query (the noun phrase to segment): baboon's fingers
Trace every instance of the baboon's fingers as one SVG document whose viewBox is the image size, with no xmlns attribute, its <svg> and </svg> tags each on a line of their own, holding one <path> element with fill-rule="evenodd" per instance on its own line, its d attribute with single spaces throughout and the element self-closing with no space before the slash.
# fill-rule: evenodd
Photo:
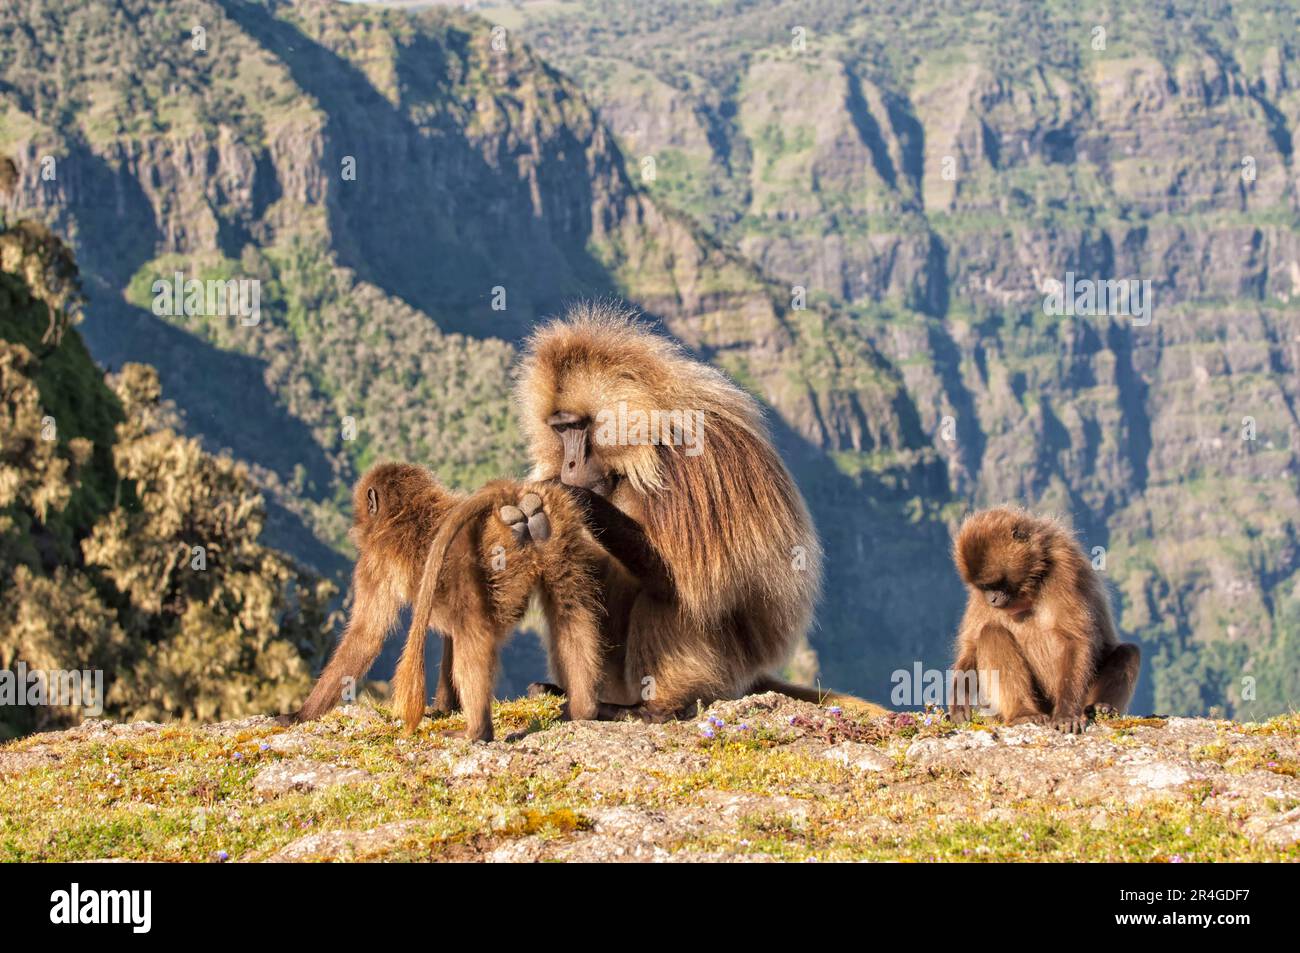
<svg viewBox="0 0 1300 953">
<path fill-rule="evenodd" d="M 520 501 L 519 507 L 526 516 L 530 517 L 542 510 L 543 502 L 538 494 L 530 492 L 524 495 Z"/>
<path fill-rule="evenodd" d="M 501 520 L 509 526 L 515 541 L 521 544 L 528 540 L 529 531 L 526 514 L 519 508 L 512 505 L 507 505 L 500 508 L 499 513 Z"/>
<path fill-rule="evenodd" d="M 544 542 L 550 537 L 551 531 L 550 523 L 548 518 L 544 512 L 539 510 L 530 516 L 527 523 L 528 531 L 532 538 L 538 542 Z"/>
</svg>

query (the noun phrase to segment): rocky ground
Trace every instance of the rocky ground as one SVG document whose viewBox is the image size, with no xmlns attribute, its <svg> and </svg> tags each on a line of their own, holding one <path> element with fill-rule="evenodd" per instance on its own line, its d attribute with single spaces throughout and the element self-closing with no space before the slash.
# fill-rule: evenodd
<svg viewBox="0 0 1300 953">
<path fill-rule="evenodd" d="M 478 745 L 442 736 L 457 720 L 428 720 L 410 737 L 380 707 L 353 705 L 310 725 L 288 727 L 266 716 L 206 726 L 89 722 L 69 731 L 32 736 L 0 748 L 0 859 L 252 861 L 381 860 L 589 861 L 874 860 L 1296 860 L 1300 856 L 1300 717 L 1294 714 L 1259 725 L 1195 719 L 1121 718 L 1095 724 L 1082 736 L 1064 736 L 1040 727 L 954 726 L 939 715 L 897 714 L 875 718 L 767 694 L 713 705 L 692 721 L 663 725 L 560 723 L 556 700 L 519 700 L 497 706 L 498 742 Z"/>
</svg>

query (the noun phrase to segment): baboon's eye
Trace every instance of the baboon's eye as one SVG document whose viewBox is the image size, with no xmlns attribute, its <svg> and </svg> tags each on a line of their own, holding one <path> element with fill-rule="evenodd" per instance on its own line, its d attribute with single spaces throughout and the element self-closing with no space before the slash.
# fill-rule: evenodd
<svg viewBox="0 0 1300 953">
<path fill-rule="evenodd" d="M 1024 527 L 1016 527 L 1013 531 L 1012 535 L 1015 540 L 1023 542 L 1028 541 L 1030 537 L 1029 531 Z"/>
</svg>

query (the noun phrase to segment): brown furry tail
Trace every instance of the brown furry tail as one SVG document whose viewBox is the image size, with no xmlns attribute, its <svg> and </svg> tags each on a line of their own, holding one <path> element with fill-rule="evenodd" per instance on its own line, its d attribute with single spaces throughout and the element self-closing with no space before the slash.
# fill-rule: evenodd
<svg viewBox="0 0 1300 953">
<path fill-rule="evenodd" d="M 790 683 L 769 675 L 758 677 L 750 689 L 751 693 L 776 692 L 803 701 L 811 702 L 815 704 L 835 704 L 874 716 L 887 714 L 888 710 L 878 705 L 852 695 L 806 686 L 801 686 Z"/>
<path fill-rule="evenodd" d="M 449 548 L 463 529 L 473 521 L 481 519 L 494 509 L 491 499 L 475 496 L 460 503 L 448 514 L 430 547 L 415 603 L 405 646 L 394 676 L 393 709 L 402 718 L 408 731 L 415 730 L 423 716 L 427 692 L 424 652 L 427 632 L 431 624 L 441 574 Z"/>
</svg>

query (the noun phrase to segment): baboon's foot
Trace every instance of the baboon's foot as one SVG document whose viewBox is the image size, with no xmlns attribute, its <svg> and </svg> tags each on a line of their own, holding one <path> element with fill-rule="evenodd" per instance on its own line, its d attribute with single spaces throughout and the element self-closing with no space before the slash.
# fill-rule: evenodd
<svg viewBox="0 0 1300 953">
<path fill-rule="evenodd" d="M 562 706 L 561 715 L 562 720 L 569 721 L 589 721 L 598 719 L 599 711 L 599 703 L 588 703 L 576 706 L 572 700 L 567 700 Z"/>
<path fill-rule="evenodd" d="M 516 541 L 522 544 L 528 541 L 545 542 L 551 534 L 550 522 L 544 511 L 542 501 L 538 494 L 529 492 L 521 498 L 518 506 L 508 505 L 499 509 L 499 517 L 510 529 Z"/>
<path fill-rule="evenodd" d="M 1095 720 L 1104 718 L 1117 717 L 1122 713 L 1115 707 L 1103 702 L 1099 702 L 1092 705 L 1088 706 L 1085 712 Z"/>
<path fill-rule="evenodd" d="M 1046 726 L 1050 724 L 1052 720 L 1050 715 L 1043 713 L 1027 713 L 1010 718 L 1004 719 L 1004 724 L 1009 727 L 1027 724 Z"/>
<path fill-rule="evenodd" d="M 564 689 L 554 683 L 544 682 L 531 682 L 527 688 L 527 697 L 532 698 L 536 698 L 550 696 L 561 696 L 565 695 Z"/>
<path fill-rule="evenodd" d="M 1075 713 L 1066 713 L 1053 715 L 1051 721 L 1051 727 L 1060 732 L 1068 734 L 1083 734 L 1086 730 L 1088 722 L 1086 714 L 1081 710 Z"/>
<path fill-rule="evenodd" d="M 649 724 L 661 724 L 678 720 L 678 713 L 646 704 L 628 705 L 619 705 L 601 702 L 597 707 L 596 719 L 603 721 L 639 721 Z"/>
</svg>

